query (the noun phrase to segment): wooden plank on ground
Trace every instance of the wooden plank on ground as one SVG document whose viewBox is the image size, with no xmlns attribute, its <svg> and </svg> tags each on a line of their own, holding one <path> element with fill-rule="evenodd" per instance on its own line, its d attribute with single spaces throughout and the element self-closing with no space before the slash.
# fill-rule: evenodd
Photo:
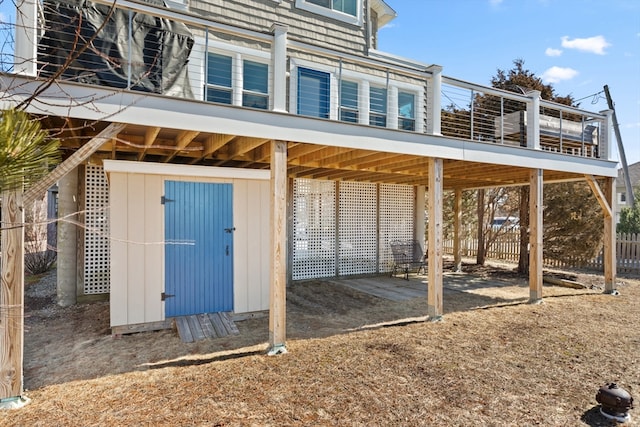
<svg viewBox="0 0 640 427">
<path fill-rule="evenodd" d="M 226 312 L 221 312 L 223 313 L 219 313 L 223 324 L 231 335 L 237 335 L 240 333 L 239 330 L 231 318 L 230 314 Z"/>
<path fill-rule="evenodd" d="M 193 342 L 194 339 L 187 321 L 186 317 L 182 316 L 176 318 L 176 326 L 180 337 L 183 342 Z"/>
<path fill-rule="evenodd" d="M 192 334 L 195 341 L 201 340 L 205 338 L 204 332 L 203 331 L 200 325 L 200 323 L 195 315 L 191 315 L 186 317 Z"/>
<path fill-rule="evenodd" d="M 197 317 L 204 334 L 206 338 L 216 338 L 217 336 L 216 332 L 207 314 L 198 314 Z"/>
<path fill-rule="evenodd" d="M 222 322 L 218 313 L 209 313 L 208 316 L 209 317 L 214 328 L 218 336 L 219 337 L 223 337 L 228 335 L 228 333 Z"/>
</svg>

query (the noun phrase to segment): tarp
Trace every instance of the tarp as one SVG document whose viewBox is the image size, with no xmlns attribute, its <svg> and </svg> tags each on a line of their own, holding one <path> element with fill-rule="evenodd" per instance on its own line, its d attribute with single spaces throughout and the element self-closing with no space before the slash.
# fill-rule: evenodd
<svg viewBox="0 0 640 427">
<path fill-rule="evenodd" d="M 44 0 L 44 19 L 45 31 L 39 43 L 39 75 L 46 78 L 53 76 L 66 80 L 71 80 L 123 89 L 128 87 L 135 90 L 189 98 L 193 98 L 187 73 L 187 64 L 194 42 L 193 36 L 185 24 L 141 13 L 120 9 L 111 10 L 108 6 L 81 0 Z M 159 0 L 146 0 L 147 3 L 163 6 Z"/>
</svg>

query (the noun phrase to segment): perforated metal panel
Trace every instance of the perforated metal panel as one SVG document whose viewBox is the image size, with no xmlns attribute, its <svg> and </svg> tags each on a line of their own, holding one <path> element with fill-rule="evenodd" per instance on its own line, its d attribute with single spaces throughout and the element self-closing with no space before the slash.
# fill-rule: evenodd
<svg viewBox="0 0 640 427">
<path fill-rule="evenodd" d="M 335 182 L 304 179 L 295 179 L 293 187 L 293 222 L 292 279 L 297 280 L 311 278 L 335 276 L 336 207 Z"/>
<path fill-rule="evenodd" d="M 390 242 L 397 240 L 410 240 L 414 238 L 414 190 L 413 186 L 401 185 L 380 184 L 379 203 L 379 271 L 390 271 L 393 264 L 393 259 L 390 247 Z"/>
<path fill-rule="evenodd" d="M 347 275 L 369 273 L 375 273 L 377 265 L 377 193 L 376 184 L 351 182 L 341 182 L 339 189 L 339 275 Z"/>
<path fill-rule="evenodd" d="M 84 294 L 95 294 L 108 293 L 110 288 L 110 253 L 109 230 L 109 194 L 108 183 L 102 166 L 94 165 L 86 165 L 85 172 L 85 240 L 84 279 Z"/>
</svg>

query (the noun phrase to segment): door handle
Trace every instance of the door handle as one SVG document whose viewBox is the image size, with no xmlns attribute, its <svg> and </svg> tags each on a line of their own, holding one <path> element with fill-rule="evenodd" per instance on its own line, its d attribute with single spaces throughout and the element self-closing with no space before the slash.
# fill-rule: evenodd
<svg viewBox="0 0 640 427">
<path fill-rule="evenodd" d="M 231 233 L 237 229 L 234 227 L 232 228 L 226 228 L 223 230 L 227 233 Z"/>
<path fill-rule="evenodd" d="M 226 249 L 225 250 L 226 256 L 229 256 L 229 245 L 226 245 Z"/>
</svg>

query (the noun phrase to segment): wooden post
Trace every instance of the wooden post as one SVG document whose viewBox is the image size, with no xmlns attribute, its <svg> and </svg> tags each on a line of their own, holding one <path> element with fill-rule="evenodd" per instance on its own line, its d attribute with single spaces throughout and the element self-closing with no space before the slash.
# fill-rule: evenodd
<svg viewBox="0 0 640 427">
<path fill-rule="evenodd" d="M 425 204 L 426 190 L 426 186 L 422 185 L 418 185 L 415 190 L 416 191 L 415 198 L 414 216 L 415 220 L 415 232 L 414 237 L 420 244 L 424 248 L 426 247 L 425 244 L 426 233 L 425 232 L 426 221 Z"/>
<path fill-rule="evenodd" d="M 0 307 L 0 399 L 8 399 L 19 398 L 23 392 L 23 358 L 24 324 L 24 216 L 22 208 L 22 190 L 2 193 L 2 220 L 1 243 L 2 247 L 1 266 Z"/>
<path fill-rule="evenodd" d="M 443 159 L 429 158 L 429 169 L 428 208 L 429 217 L 428 236 L 428 293 L 427 297 L 428 307 L 427 313 L 431 321 L 436 321 L 441 320 L 443 312 L 443 272 L 442 268 L 443 254 L 442 249 L 443 241 Z"/>
<path fill-rule="evenodd" d="M 616 266 L 616 225 L 615 221 L 616 183 L 616 178 L 605 178 L 604 191 L 604 197 L 610 208 L 608 216 L 605 209 L 604 222 L 604 267 L 605 293 L 612 294 L 616 294 L 616 277 L 617 273 Z"/>
<path fill-rule="evenodd" d="M 286 211 L 287 189 L 287 145 L 285 141 L 273 141 L 271 148 L 271 223 L 270 231 L 271 251 L 270 290 L 269 333 L 270 355 L 286 353 L 286 258 L 286 242 L 287 224 Z"/>
<path fill-rule="evenodd" d="M 455 192 L 454 205 L 454 249 L 453 247 L 454 255 L 454 271 L 458 272 L 462 272 L 461 264 L 462 266 L 461 247 L 461 238 L 462 216 L 462 190 L 456 188 Z"/>
<path fill-rule="evenodd" d="M 529 272 L 530 298 L 531 303 L 539 302 L 542 298 L 543 274 L 542 275 L 543 252 L 543 240 L 542 236 L 543 230 L 543 169 L 530 170 L 530 213 L 529 217 L 530 221 L 529 225 L 530 231 L 530 252 L 529 256 L 530 261 Z"/>
<path fill-rule="evenodd" d="M 59 180 L 58 214 L 60 218 L 64 218 L 58 222 L 58 235 L 57 246 L 58 250 L 57 265 L 57 296 L 59 305 L 65 307 L 76 304 L 77 300 L 77 227 L 76 223 L 78 208 L 77 199 L 78 177 L 78 169 L 74 168 Z"/>
</svg>

